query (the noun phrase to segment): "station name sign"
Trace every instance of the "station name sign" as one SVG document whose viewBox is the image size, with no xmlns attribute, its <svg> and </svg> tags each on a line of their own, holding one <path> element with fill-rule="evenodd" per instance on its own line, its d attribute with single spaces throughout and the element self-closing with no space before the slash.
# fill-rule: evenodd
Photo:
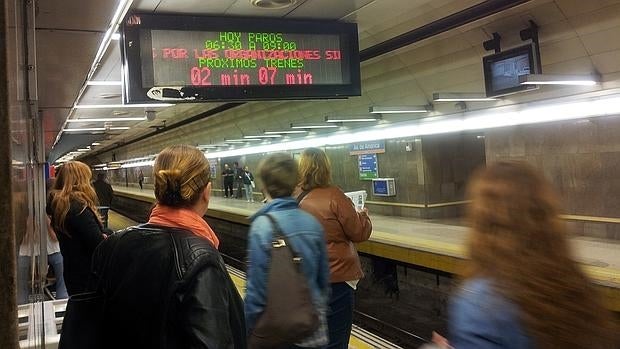
<svg viewBox="0 0 620 349">
<path fill-rule="evenodd" d="M 330 98 L 339 98 L 360 95 L 359 58 L 356 25 L 350 23 L 241 18 L 172 16 L 133 14 L 125 20 L 122 32 L 122 47 L 125 85 L 124 96 L 126 103 L 136 103 L 170 101 L 184 102 Z"/>
</svg>

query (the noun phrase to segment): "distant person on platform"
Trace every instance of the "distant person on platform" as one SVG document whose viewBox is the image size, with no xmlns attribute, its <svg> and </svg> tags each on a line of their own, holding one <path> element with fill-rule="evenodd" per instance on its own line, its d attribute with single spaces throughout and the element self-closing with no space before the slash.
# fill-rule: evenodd
<svg viewBox="0 0 620 349">
<path fill-rule="evenodd" d="M 141 190 L 143 189 L 144 175 L 141 169 L 139 172 L 138 178 L 138 182 Z"/>
<path fill-rule="evenodd" d="M 244 169 L 239 166 L 238 162 L 234 162 L 234 179 L 236 190 L 235 198 L 239 199 L 242 198 L 243 185 Z"/>
<path fill-rule="evenodd" d="M 108 211 L 111 207 L 113 198 L 113 189 L 111 185 L 106 181 L 106 176 L 104 172 L 98 172 L 97 176 L 97 180 L 93 182 L 93 186 L 97 195 L 99 202 L 99 211 L 102 217 L 104 227 L 108 227 Z"/>
<path fill-rule="evenodd" d="M 249 167 L 245 165 L 244 170 L 243 183 L 246 194 L 246 198 L 247 202 L 254 202 L 253 195 L 253 189 L 255 186 L 254 178 L 253 174 L 249 171 Z"/>
<path fill-rule="evenodd" d="M 225 167 L 223 172 L 224 184 L 225 197 L 227 198 L 233 196 L 233 186 L 235 174 L 235 172 L 230 168 L 229 164 L 225 164 Z"/>
</svg>

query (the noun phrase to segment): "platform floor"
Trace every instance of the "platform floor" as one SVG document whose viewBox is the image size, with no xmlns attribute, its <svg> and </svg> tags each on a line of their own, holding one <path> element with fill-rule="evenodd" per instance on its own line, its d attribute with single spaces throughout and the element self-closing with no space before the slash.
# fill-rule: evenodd
<svg viewBox="0 0 620 349">
<path fill-rule="evenodd" d="M 379 215 L 369 212 L 373 225 L 372 240 L 379 241 L 387 243 L 426 249 L 430 252 L 442 253 L 458 257 L 464 257 L 463 246 L 467 233 L 467 227 L 454 224 L 437 223 L 432 221 Z M 583 264 L 601 267 L 607 267 L 620 270 L 620 241 L 608 240 L 585 237 L 573 237 L 572 241 L 578 258 Z M 210 209 L 241 215 L 248 217 L 255 213 L 263 204 L 259 202 L 250 203 L 240 199 L 230 199 L 219 197 L 212 197 Z M 115 191 L 132 193 L 154 198 L 152 190 L 141 190 L 133 188 L 126 188 L 114 187 Z"/>
</svg>

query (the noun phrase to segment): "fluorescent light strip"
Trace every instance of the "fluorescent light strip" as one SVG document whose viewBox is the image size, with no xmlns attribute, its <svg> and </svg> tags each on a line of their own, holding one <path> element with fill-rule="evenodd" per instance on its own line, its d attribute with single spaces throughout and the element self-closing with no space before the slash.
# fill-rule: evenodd
<svg viewBox="0 0 620 349">
<path fill-rule="evenodd" d="M 612 96 L 574 102 L 549 104 L 537 103 L 527 106 L 514 106 L 490 109 L 486 111 L 467 112 L 464 116 L 456 114 L 447 118 L 431 120 L 421 120 L 411 123 L 344 134 L 337 133 L 322 137 L 256 146 L 210 153 L 209 157 L 223 158 L 244 155 L 301 149 L 309 147 L 318 147 L 330 145 L 339 145 L 367 141 L 393 139 L 429 135 L 489 129 L 503 127 L 570 120 L 620 114 L 620 95 Z"/>
<path fill-rule="evenodd" d="M 381 119 L 379 116 L 375 115 L 370 115 L 372 116 L 364 116 L 342 117 L 337 117 L 327 116 L 325 117 L 325 121 L 330 123 L 351 122 L 376 122 L 380 120 Z"/>
<path fill-rule="evenodd" d="M 131 121 L 144 121 L 148 119 L 145 117 L 121 117 L 119 118 L 94 118 L 74 119 L 70 119 L 66 122 L 77 123 L 100 122 L 104 122 Z"/>
<path fill-rule="evenodd" d="M 430 111 L 428 106 L 424 105 L 413 105 L 409 106 L 394 106 L 386 107 L 374 106 L 369 108 L 369 112 L 374 114 L 379 113 L 379 114 L 400 113 L 426 113 Z"/>
<path fill-rule="evenodd" d="M 153 166 L 155 161 L 153 160 L 149 160 L 147 161 L 143 161 L 131 163 L 125 163 L 120 166 L 120 168 L 129 168 L 147 166 Z"/>
<path fill-rule="evenodd" d="M 122 86 L 122 81 L 108 81 L 94 80 L 90 80 L 92 81 L 87 81 L 87 85 L 92 86 Z"/>
<path fill-rule="evenodd" d="M 175 104 L 163 103 L 154 103 L 150 104 L 120 104 L 86 105 L 75 105 L 74 108 L 77 109 L 108 109 L 129 108 L 146 108 L 153 107 L 153 108 L 173 106 Z"/>
<path fill-rule="evenodd" d="M 98 67 L 99 67 L 111 40 L 112 34 L 116 32 L 122 20 L 123 19 L 133 3 L 133 0 L 120 0 L 119 4 L 114 13 L 98 49 L 85 80 L 90 81 L 94 75 Z M 88 84 L 84 83 L 78 93 L 78 95 L 74 102 L 74 106 L 70 111 L 68 116 L 67 114 L 67 119 L 70 118 L 75 109 L 75 105 L 79 102 Z M 56 146 L 62 135 L 66 122 L 66 118 L 61 130 L 57 135 L 52 148 Z"/>
<path fill-rule="evenodd" d="M 112 130 L 127 130 L 131 128 L 129 127 L 112 127 L 108 128 L 103 127 L 99 128 L 66 128 L 61 131 L 66 132 L 79 132 L 98 131 L 106 131 L 107 129 Z"/>
<path fill-rule="evenodd" d="M 520 84 L 525 85 L 570 85 L 591 86 L 595 85 L 599 83 L 598 78 L 592 76 L 586 75 L 556 75 L 534 74 L 524 75 L 519 77 Z"/>
<path fill-rule="evenodd" d="M 472 102 L 495 101 L 499 98 L 488 97 L 481 93 L 433 93 L 433 101 L 438 102 Z"/>
<path fill-rule="evenodd" d="M 289 126 L 293 129 L 312 129 L 331 128 L 335 128 L 340 127 L 339 125 L 331 124 L 292 124 Z"/>
<path fill-rule="evenodd" d="M 308 133 L 308 131 L 306 130 L 287 130 L 285 131 L 264 131 L 265 136 L 266 135 L 285 134 L 301 134 Z"/>
<path fill-rule="evenodd" d="M 252 135 L 244 136 L 244 139 L 248 139 L 248 138 L 252 139 L 261 138 L 279 138 L 283 137 L 282 135 L 278 134 L 266 134 L 262 135 Z"/>
<path fill-rule="evenodd" d="M 102 143 L 96 142 L 94 142 L 90 145 L 94 146 L 98 146 Z"/>
<path fill-rule="evenodd" d="M 255 141 L 263 141 L 263 139 L 255 138 L 244 138 L 240 139 L 227 139 L 226 138 L 225 143 L 233 143 L 237 144 Z"/>
<path fill-rule="evenodd" d="M 113 15 L 106 32 L 101 42 L 90 70 L 88 76 L 87 80 L 89 80 L 94 74 L 106 51 L 109 46 L 111 39 L 112 41 L 113 34 L 117 32 L 119 25 L 131 6 L 134 0 L 121 0 Z"/>
</svg>

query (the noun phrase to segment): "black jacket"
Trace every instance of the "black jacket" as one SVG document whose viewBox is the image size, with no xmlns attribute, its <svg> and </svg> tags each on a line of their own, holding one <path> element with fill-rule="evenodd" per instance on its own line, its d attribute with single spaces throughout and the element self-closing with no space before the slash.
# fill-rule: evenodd
<svg viewBox="0 0 620 349">
<path fill-rule="evenodd" d="M 99 202 L 100 206 L 112 207 L 111 206 L 113 198 L 113 189 L 110 184 L 103 180 L 97 180 L 93 182 L 93 186 L 97 195 Z"/>
<path fill-rule="evenodd" d="M 64 278 L 68 294 L 73 295 L 87 291 L 90 274 L 92 257 L 96 247 L 104 240 L 104 229 L 92 210 L 76 201 L 71 201 L 69 210 L 66 216 L 63 228 L 55 231 L 60 245 L 61 253 L 63 257 Z M 63 226 L 63 224 L 55 221 L 53 215 L 54 209 L 51 204 L 51 196 L 46 209 L 48 215 L 52 216 L 52 226 Z"/>
<path fill-rule="evenodd" d="M 244 171 L 243 174 L 243 184 L 250 185 L 254 178 L 251 172 L 247 171 Z"/>
<path fill-rule="evenodd" d="M 98 247 L 93 258 L 93 285 L 103 292 L 105 301 L 104 320 L 107 336 L 103 347 L 114 348 L 245 348 L 245 325 L 242 300 L 226 269 L 219 252 L 205 239 L 196 236 L 186 230 L 150 225 L 129 228 L 112 235 Z"/>
</svg>

